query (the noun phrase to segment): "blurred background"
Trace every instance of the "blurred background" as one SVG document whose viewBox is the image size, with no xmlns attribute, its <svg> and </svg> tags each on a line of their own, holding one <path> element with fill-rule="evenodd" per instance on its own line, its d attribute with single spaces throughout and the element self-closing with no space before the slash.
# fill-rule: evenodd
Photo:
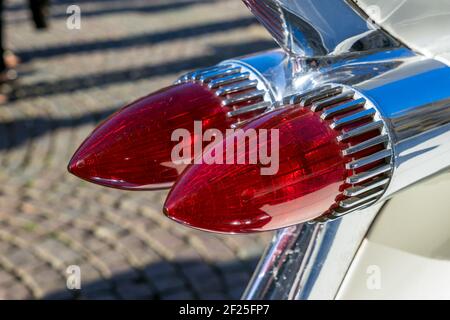
<svg viewBox="0 0 450 320">
<path fill-rule="evenodd" d="M 4 0 L 4 35 L 6 48 L 11 49 L 22 61 L 17 67 L 19 78 L 7 93 L 9 101 L 0 106 L 0 299 L 239 299 L 263 250 L 271 237 L 271 233 L 245 236 L 222 236 L 191 230 L 166 219 L 160 211 L 167 192 L 124 192 L 88 184 L 68 174 L 65 167 L 76 148 L 100 121 L 126 103 L 172 83 L 180 75 L 189 70 L 208 66 L 227 58 L 272 48 L 276 45 L 239 0 L 51 0 L 49 28 L 37 31 L 32 21 L 27 0 Z M 66 268 L 70 265 L 81 266 L 81 290 L 67 290 L 66 285 Z M 66 11 L 71 4 L 81 7 L 81 29 L 68 30 L 66 22 L 69 16 Z"/>
</svg>

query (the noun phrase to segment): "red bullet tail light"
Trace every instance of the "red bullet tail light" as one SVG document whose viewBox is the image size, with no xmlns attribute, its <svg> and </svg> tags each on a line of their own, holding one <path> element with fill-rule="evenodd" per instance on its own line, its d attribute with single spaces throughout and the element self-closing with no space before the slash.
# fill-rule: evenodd
<svg viewBox="0 0 450 320">
<path fill-rule="evenodd" d="M 232 125 L 248 119 L 263 112 L 271 105 L 268 93 L 260 82 L 250 73 L 238 66 L 230 65 L 219 65 L 214 67 L 190 73 L 183 77 L 175 84 L 136 101 L 120 110 L 104 122 L 88 137 L 75 154 L 69 164 L 69 171 L 82 179 L 105 186 L 133 190 L 139 189 L 146 190 L 170 187 L 196 153 L 193 146 L 199 138 L 194 131 L 194 121 L 201 122 L 203 131 L 212 128 L 224 131 Z M 192 139 L 186 142 L 192 149 L 183 162 L 173 162 L 171 157 L 173 149 L 179 142 L 171 136 L 176 129 L 186 129 Z"/>
<path fill-rule="evenodd" d="M 211 146 L 203 155 L 203 163 L 190 165 L 172 189 L 165 204 L 164 211 L 168 217 L 184 224 L 200 229 L 217 232 L 238 233 L 271 230 L 313 220 L 330 219 L 371 204 L 379 198 L 389 180 L 391 169 L 391 152 L 388 138 L 385 132 L 384 125 L 377 112 L 366 99 L 350 89 L 328 86 L 306 94 L 291 97 L 287 106 L 261 116 L 249 123 L 234 135 L 229 135 L 222 143 Z M 251 162 L 262 152 L 271 156 L 272 162 Z M 248 132 L 259 132 L 257 143 L 248 138 Z M 224 164 L 213 162 L 221 151 Z M 272 174 L 263 174 L 262 169 L 277 168 Z M 260 139 L 261 130 L 266 130 L 267 139 Z M 239 141 L 245 141 L 245 148 L 239 149 Z M 229 152 L 231 146 L 236 148 L 234 153 Z"/>
</svg>

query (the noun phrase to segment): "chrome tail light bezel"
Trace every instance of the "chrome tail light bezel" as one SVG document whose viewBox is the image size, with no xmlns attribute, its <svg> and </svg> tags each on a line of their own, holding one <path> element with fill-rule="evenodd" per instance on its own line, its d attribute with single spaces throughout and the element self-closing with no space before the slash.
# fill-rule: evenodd
<svg viewBox="0 0 450 320">
<path fill-rule="evenodd" d="M 266 112 L 272 108 L 274 103 L 274 98 L 271 93 L 271 89 L 267 86 L 265 81 L 261 80 L 261 76 L 257 75 L 254 71 L 232 62 L 225 62 L 215 66 L 190 72 L 180 77 L 174 84 L 190 82 L 196 82 L 205 86 L 210 90 L 214 91 L 215 95 L 221 99 L 223 107 L 228 109 L 227 116 L 235 121 L 231 126 L 233 128 L 240 126 L 254 117 L 258 115 Z"/>
<path fill-rule="evenodd" d="M 366 154 L 362 157 L 353 160 L 346 165 L 348 170 L 353 170 L 382 161 L 382 163 L 368 169 L 349 175 L 346 181 L 347 186 L 342 193 L 343 200 L 339 200 L 334 208 L 327 214 L 315 220 L 319 222 L 323 222 L 341 217 L 348 213 L 363 209 L 377 202 L 385 192 L 392 176 L 393 167 L 393 153 L 391 139 L 385 123 L 375 106 L 360 93 L 348 86 L 329 84 L 301 94 L 295 94 L 285 98 L 282 105 L 292 105 L 309 106 L 313 112 L 319 113 L 323 120 L 330 119 L 339 114 L 339 120 L 334 120 L 329 124 L 332 129 L 339 132 L 338 139 L 341 143 L 369 132 L 378 131 L 377 135 L 359 142 L 355 145 L 342 150 L 343 156 L 349 156 L 376 146 L 381 146 L 380 150 Z M 361 120 L 367 120 L 363 124 L 354 126 L 348 131 L 345 127 Z"/>
</svg>

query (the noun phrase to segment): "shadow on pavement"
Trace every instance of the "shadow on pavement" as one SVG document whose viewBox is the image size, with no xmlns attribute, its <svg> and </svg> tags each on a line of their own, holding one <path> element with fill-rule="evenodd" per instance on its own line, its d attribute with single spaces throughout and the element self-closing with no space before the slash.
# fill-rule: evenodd
<svg viewBox="0 0 450 320">
<path fill-rule="evenodd" d="M 209 34 L 229 31 L 250 26 L 257 23 L 256 19 L 251 18 L 244 18 L 189 27 L 177 30 L 171 30 L 158 33 L 150 33 L 137 35 L 115 40 L 99 40 L 81 43 L 60 45 L 36 49 L 18 51 L 17 53 L 21 58 L 25 62 L 38 58 L 45 59 L 67 54 L 88 53 L 101 51 L 126 49 L 132 47 L 138 47 L 153 46 L 162 43 L 175 40 L 198 37 Z"/>
<path fill-rule="evenodd" d="M 61 94 L 119 83 L 135 81 L 173 74 L 177 74 L 185 71 L 212 65 L 229 58 L 275 47 L 274 41 L 258 41 L 241 43 L 232 45 L 216 46 L 212 54 L 155 65 L 101 73 L 61 80 L 36 83 L 31 85 L 22 85 L 12 92 L 11 100 L 49 96 L 57 94 Z M 90 112 L 78 118 L 72 118 L 54 119 L 42 117 L 32 118 L 10 122 L 0 122 L 0 133 L 6 131 L 7 135 L 0 139 L 0 150 L 14 148 L 39 137 L 54 129 L 65 127 L 77 127 L 90 122 L 96 123 L 114 112 L 117 108 L 111 108 L 104 111 Z"/>
<path fill-rule="evenodd" d="M 122 14 L 128 12 L 140 12 L 149 14 L 182 9 L 190 6 L 211 3 L 215 3 L 224 0 L 194 0 L 172 1 L 165 0 L 165 3 L 161 3 L 143 6 L 136 5 L 137 3 L 130 5 L 131 1 L 115 0 L 79 0 L 75 1 L 71 0 L 53 0 L 52 5 L 68 5 L 78 4 L 83 8 L 83 4 L 92 3 L 110 4 L 110 8 L 106 9 L 104 8 L 89 11 L 85 10 L 82 11 L 83 16 L 86 17 L 110 14 Z M 6 6 L 7 10 L 12 12 L 17 11 L 28 10 L 27 1 L 23 1 L 23 3 Z M 51 18 L 56 18 L 67 17 L 66 12 L 56 12 L 52 10 Z M 14 23 L 26 21 L 24 18 L 10 21 Z"/>
<path fill-rule="evenodd" d="M 65 128 L 82 126 L 89 123 L 96 124 L 106 118 L 117 110 L 117 108 L 108 108 L 110 109 L 94 112 L 90 112 L 78 117 L 71 117 L 54 119 L 42 117 L 29 118 L 10 122 L 0 122 L 0 134 L 4 133 L 5 136 L 0 140 L 0 151 L 7 149 L 18 147 L 25 144 L 32 139 L 37 139 L 50 131 Z"/>
<path fill-rule="evenodd" d="M 36 83 L 29 85 L 23 85 L 13 91 L 10 96 L 10 100 L 48 96 L 56 94 L 60 94 L 97 87 L 132 81 L 147 79 L 154 77 L 159 77 L 171 74 L 177 74 L 185 71 L 212 65 L 229 58 L 264 50 L 273 49 L 275 45 L 274 41 L 264 40 L 219 46 L 215 46 L 212 54 L 168 62 L 162 64 L 131 68 L 123 70 L 100 73 L 89 74 L 89 75 L 54 81 Z"/>
<path fill-rule="evenodd" d="M 131 269 L 115 275 L 107 279 L 100 279 L 92 281 L 87 284 L 83 283 L 83 269 L 81 269 L 81 290 L 69 290 L 65 288 L 59 291 L 47 295 L 43 299 L 53 300 L 74 299 L 95 299 L 102 300 L 125 299 L 154 299 L 158 300 L 165 299 L 239 299 L 244 291 L 259 258 L 244 261 L 240 260 L 219 264 L 213 266 L 202 261 L 190 260 L 192 261 L 168 262 L 164 261 L 149 265 L 141 269 Z"/>
<path fill-rule="evenodd" d="M 190 1 L 182 1 L 146 6 L 127 5 L 126 6 L 127 1 L 122 1 L 121 5 L 122 3 L 126 5 L 115 6 L 107 9 L 103 8 L 96 10 L 83 10 L 82 14 L 84 18 L 96 17 L 104 15 L 121 14 L 132 12 L 147 14 L 152 14 L 161 13 L 167 11 L 172 11 L 184 9 L 191 6 L 204 4 L 211 3 L 215 3 L 223 0 L 194 0 Z M 52 14 L 52 18 L 66 18 L 67 14 L 64 12 Z"/>
</svg>

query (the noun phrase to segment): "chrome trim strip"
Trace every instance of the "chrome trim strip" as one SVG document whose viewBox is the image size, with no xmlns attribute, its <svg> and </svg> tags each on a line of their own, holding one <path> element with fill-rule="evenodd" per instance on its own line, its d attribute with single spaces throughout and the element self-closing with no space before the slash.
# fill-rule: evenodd
<svg viewBox="0 0 450 320">
<path fill-rule="evenodd" d="M 374 199 L 373 200 L 365 202 L 359 205 L 346 209 L 339 209 L 341 208 L 336 209 L 334 213 L 333 214 L 334 219 L 338 219 L 348 215 L 349 211 L 354 212 L 356 212 L 363 209 L 368 208 L 373 205 L 377 203 L 377 201 L 378 200 Z"/>
<path fill-rule="evenodd" d="M 329 221 L 325 223 L 303 224 L 283 229 L 278 231 L 264 253 L 256 270 L 249 284 L 242 297 L 245 300 L 283 300 L 288 299 L 292 300 L 305 299 L 334 299 L 358 248 L 373 220 L 382 205 L 378 204 L 370 208 L 362 210 L 360 214 L 348 215 L 338 220 Z"/>
<path fill-rule="evenodd" d="M 264 110 L 270 107 L 272 103 L 268 102 L 261 102 L 259 103 L 240 108 L 233 111 L 228 112 L 227 115 L 229 117 L 233 117 L 238 116 L 245 113 L 252 112 L 254 111 L 263 109 Z"/>
<path fill-rule="evenodd" d="M 384 173 L 389 172 L 394 168 L 391 164 L 387 164 L 365 172 L 355 175 L 351 176 L 346 179 L 346 182 L 350 184 L 357 184 L 365 181 Z"/>
<path fill-rule="evenodd" d="M 323 111 L 321 115 L 322 120 L 327 120 L 342 113 L 354 110 L 364 106 L 366 102 L 367 101 L 363 98 L 359 98 L 361 99 L 354 100 L 337 106 Z"/>
<path fill-rule="evenodd" d="M 375 116 L 376 112 L 376 110 L 372 108 L 344 117 L 339 119 L 334 120 L 331 126 L 332 129 L 336 129 L 345 125 L 347 125 L 358 121 L 367 118 Z"/>
<path fill-rule="evenodd" d="M 377 129 L 382 128 L 384 125 L 383 121 L 379 120 L 379 121 L 372 122 L 367 124 L 360 127 L 358 127 L 349 131 L 344 132 L 336 139 L 341 142 L 355 137 L 371 131 Z"/>
<path fill-rule="evenodd" d="M 353 161 L 350 163 L 346 164 L 346 168 L 350 170 L 358 169 L 362 167 L 373 163 L 379 160 L 381 160 L 392 156 L 392 151 L 389 149 L 381 151 L 366 157 Z"/>
<path fill-rule="evenodd" d="M 236 74 L 217 79 L 213 80 L 208 84 L 208 88 L 211 89 L 217 89 L 218 87 L 241 81 L 248 80 L 250 76 L 250 72 L 243 72 L 245 73 Z"/>
<path fill-rule="evenodd" d="M 300 94 L 294 94 L 286 97 L 282 100 L 282 104 L 283 106 L 288 105 L 299 104 L 303 98 L 311 96 L 316 95 L 323 91 L 331 89 L 333 87 L 330 85 L 325 85 L 318 88 L 315 88 L 307 91 Z"/>
<path fill-rule="evenodd" d="M 313 112 L 317 112 L 321 111 L 325 108 L 335 104 L 343 102 L 349 99 L 353 99 L 354 95 L 354 91 L 350 91 L 342 93 L 336 96 L 331 97 L 322 101 L 313 103 L 311 109 Z"/>
<path fill-rule="evenodd" d="M 217 65 L 215 66 L 207 67 L 200 70 L 198 70 L 191 72 L 188 73 L 179 78 L 175 83 L 176 84 L 189 81 L 193 81 L 198 80 L 198 76 L 199 78 L 203 73 L 208 72 L 219 70 L 224 68 L 231 67 L 228 65 L 223 65 L 219 66 Z"/>
<path fill-rule="evenodd" d="M 375 138 L 370 139 L 356 145 L 350 147 L 344 150 L 343 149 L 343 154 L 346 156 L 354 154 L 369 148 L 383 143 L 388 143 L 389 139 L 388 135 L 384 134 L 382 134 L 382 135 L 374 137 Z"/>
<path fill-rule="evenodd" d="M 345 190 L 344 191 L 344 195 L 350 197 L 355 197 L 365 193 L 374 189 L 378 187 L 380 187 L 384 186 L 388 184 L 390 180 L 389 178 L 380 178 L 382 179 L 377 179 L 373 182 L 372 182 L 365 184 L 352 187 Z"/>
<path fill-rule="evenodd" d="M 352 197 L 347 199 L 340 202 L 340 207 L 344 209 L 353 209 L 369 202 L 373 203 L 368 200 L 376 200 L 373 198 L 377 198 L 381 196 L 384 192 L 384 190 L 381 190 L 376 192 L 372 193 L 363 194 L 364 196 L 360 198 L 358 197 Z"/>
<path fill-rule="evenodd" d="M 256 88 L 258 84 L 258 81 L 254 80 L 247 80 L 245 81 L 239 82 L 221 87 L 221 88 L 216 91 L 216 95 L 219 96 L 224 96 L 233 93 Z"/>
<path fill-rule="evenodd" d="M 343 89 L 344 88 L 337 86 L 339 87 L 333 87 L 329 89 L 324 89 L 320 90 L 316 93 L 314 92 L 301 98 L 299 102 L 298 103 L 303 107 L 307 105 L 311 105 L 311 104 L 320 100 L 321 100 L 335 96 L 342 93 Z"/>
<path fill-rule="evenodd" d="M 240 67 L 234 67 L 230 68 L 224 68 L 217 70 L 215 70 L 208 72 L 200 74 L 195 78 L 201 82 L 209 82 L 215 79 L 230 75 L 238 74 L 241 70 Z"/>
<path fill-rule="evenodd" d="M 256 90 L 258 91 L 253 91 L 240 94 L 227 99 L 223 100 L 222 104 L 225 106 L 229 106 L 233 105 L 257 98 L 262 98 L 265 96 L 266 92 L 262 90 Z"/>
</svg>

